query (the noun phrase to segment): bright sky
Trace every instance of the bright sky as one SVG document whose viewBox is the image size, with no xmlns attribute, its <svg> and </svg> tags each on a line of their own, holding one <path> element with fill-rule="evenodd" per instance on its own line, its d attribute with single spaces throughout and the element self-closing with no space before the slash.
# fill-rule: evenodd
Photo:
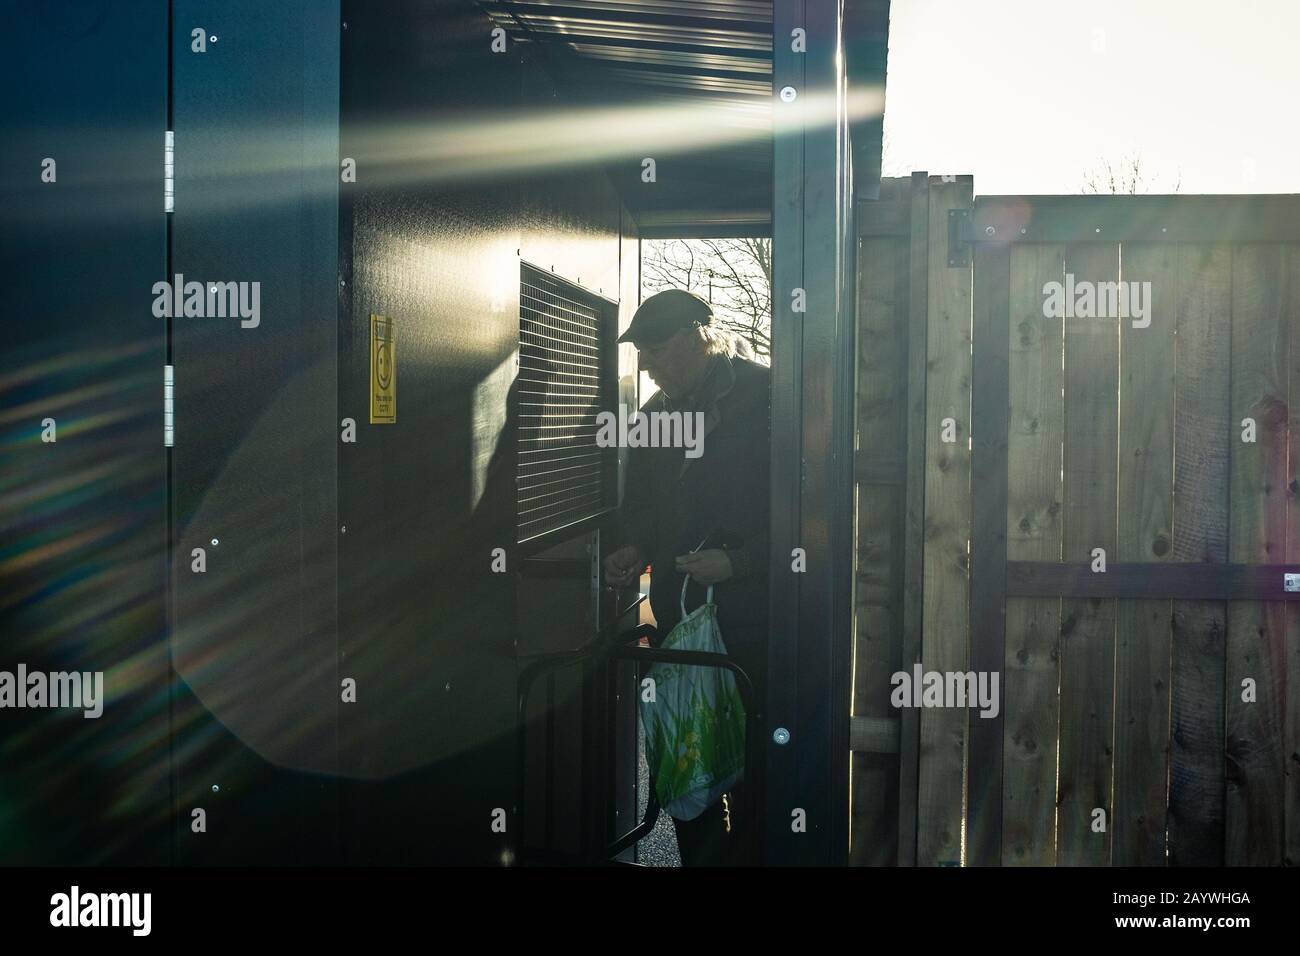
<svg viewBox="0 0 1300 956">
<path fill-rule="evenodd" d="M 1081 193 L 1088 172 L 1136 155 L 1155 192 L 1192 193 L 1300 193 L 1300 0 L 892 0 L 885 120 L 884 175 L 897 176 L 924 169 L 933 174 L 973 174 L 976 195 Z"/>
</svg>

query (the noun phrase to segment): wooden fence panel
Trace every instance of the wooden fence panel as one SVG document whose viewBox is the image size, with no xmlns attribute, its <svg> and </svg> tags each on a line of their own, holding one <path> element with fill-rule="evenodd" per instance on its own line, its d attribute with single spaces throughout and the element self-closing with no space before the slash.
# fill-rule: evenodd
<svg viewBox="0 0 1300 956">
<path fill-rule="evenodd" d="M 872 785 L 854 796 L 855 862 L 1034 865 L 1271 865 L 1300 863 L 1300 603 L 1281 593 L 1281 573 L 1300 567 L 1300 198 L 1290 197 L 1011 197 L 971 203 L 971 181 L 916 175 L 883 222 L 863 234 L 859 297 L 861 362 L 855 715 L 892 719 L 879 700 L 894 669 L 949 673 L 1002 665 L 1002 726 L 986 728 L 960 707 L 928 707 L 899 714 L 899 754 L 854 756 L 855 779 Z M 1133 314 L 1047 318 L 1044 285 L 1150 282 L 1149 322 L 1135 327 Z M 971 597 L 971 556 L 1006 604 Z M 885 766 L 898 768 L 896 803 L 876 789 Z M 1006 334 L 1008 349 L 973 346 L 973 335 Z M 999 571 L 1004 490 L 1006 575 Z M 1001 474 L 998 438 L 1005 423 L 1006 472 Z M 995 498 L 993 525 L 975 516 Z M 897 842 L 881 831 L 880 820 L 896 825 Z M 998 423 L 973 437 L 971 422 Z M 891 435 L 907 439 L 886 455 Z"/>
</svg>

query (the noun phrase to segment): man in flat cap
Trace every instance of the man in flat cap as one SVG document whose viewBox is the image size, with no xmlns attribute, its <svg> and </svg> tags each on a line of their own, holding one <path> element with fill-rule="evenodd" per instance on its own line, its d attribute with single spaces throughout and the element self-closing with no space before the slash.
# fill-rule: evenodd
<svg viewBox="0 0 1300 956">
<path fill-rule="evenodd" d="M 712 308 L 704 299 L 684 291 L 666 290 L 645 299 L 619 341 L 636 345 L 640 366 L 661 389 L 642 408 L 642 413 L 663 412 L 704 413 L 704 433 L 700 457 L 687 457 L 681 448 L 632 447 L 620 516 L 620 545 L 603 562 L 608 583 L 622 587 L 632 585 L 648 563 L 651 567 L 650 603 L 660 634 L 666 636 L 681 617 L 680 596 L 686 575 L 691 579 L 685 604 L 688 612 L 704 602 L 707 585 L 714 585 L 719 627 L 728 652 L 753 680 L 758 701 L 764 700 L 768 626 L 769 454 L 769 369 L 751 360 L 749 346 L 714 325 Z M 744 809 L 742 785 L 692 821 L 674 821 L 683 866 L 739 863 L 742 851 L 734 837 Z"/>
</svg>

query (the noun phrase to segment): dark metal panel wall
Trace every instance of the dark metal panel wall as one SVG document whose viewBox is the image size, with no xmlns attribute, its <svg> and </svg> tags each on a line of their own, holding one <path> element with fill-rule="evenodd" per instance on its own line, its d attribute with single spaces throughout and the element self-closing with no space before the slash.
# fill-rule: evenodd
<svg viewBox="0 0 1300 956">
<path fill-rule="evenodd" d="M 612 297 L 619 293 L 620 209 L 616 195 L 598 171 L 556 173 L 527 165 L 528 143 L 475 140 L 485 128 L 510 131 L 522 119 L 563 118 L 559 109 L 536 110 L 550 99 L 549 86 L 536 66 L 526 66 L 517 51 L 491 52 L 491 22 L 467 4 L 450 2 L 344 3 L 341 153 L 356 160 L 357 183 L 343 185 L 339 414 L 357 417 L 359 441 L 340 450 L 340 524 L 348 527 L 340 553 L 341 674 L 358 679 L 359 704 L 342 712 L 340 762 L 348 783 L 344 803 L 349 859 L 366 862 L 503 862 L 516 834 L 493 832 L 492 813 L 515 806 L 516 645 L 526 633 L 531 646 L 577 646 L 591 634 L 589 619 L 578 634 L 518 595 L 516 584 L 514 438 L 507 423 L 518 343 L 520 259 Z M 368 425 L 369 315 L 390 317 L 396 328 L 396 423 Z M 474 170 L 459 169 L 447 145 L 478 141 Z M 508 554 L 507 573 L 491 571 L 495 547 Z"/>
<path fill-rule="evenodd" d="M 100 719 L 86 719 L 76 710 L 0 710 L 0 864 L 161 863 L 169 859 L 167 675 L 162 597 L 165 568 L 165 462 L 161 407 L 166 328 L 150 313 L 150 287 L 164 269 L 165 227 L 161 170 L 166 111 L 166 2 L 154 0 L 128 4 L 49 2 L 0 4 L 0 83 L 7 92 L 0 132 L 0 273 L 4 278 L 6 314 L 0 326 L 0 669 L 104 671 L 105 706 Z M 40 179 L 45 157 L 56 161 L 54 183 Z M 44 418 L 54 418 L 56 442 L 42 442 Z"/>
<path fill-rule="evenodd" d="M 619 298 L 619 273 L 620 203 L 618 195 L 598 168 L 581 168 L 580 157 L 574 157 L 574 169 L 530 177 L 523 182 L 520 192 L 519 225 L 521 233 L 519 246 L 521 259 L 613 300 Z M 546 115 L 556 124 L 561 123 L 568 110 L 554 100 L 537 98 L 527 106 L 535 116 Z M 527 73 L 538 77 L 537 83 L 529 85 L 534 90 L 545 81 L 531 67 Z"/>
<path fill-rule="evenodd" d="M 550 85 L 517 55 L 488 59 L 488 22 L 461 3 L 324 4 L 172 3 L 136 6 L 129 19 L 110 4 L 56 3 L 10 10 L 11 36 L 38 39 L 4 58 L 10 88 L 31 90 L 5 138 L 3 184 L 16 227 L 1 239 L 16 321 L 5 324 L 4 635 L 30 666 L 104 667 L 116 722 L 59 721 L 63 713 L 12 722 L 0 791 L 4 861 L 130 862 L 166 860 L 174 840 L 180 862 L 313 862 L 337 859 L 342 826 L 347 860 L 498 861 L 508 842 L 490 830 L 491 812 L 513 801 L 516 650 L 521 615 L 543 647 L 571 646 L 588 638 L 596 622 L 532 617 L 515 599 L 515 574 L 490 574 L 491 548 L 505 547 L 515 572 L 513 448 L 506 421 L 517 344 L 519 260 L 527 258 L 604 295 L 635 298 L 636 244 L 616 193 L 599 169 L 491 171 L 453 184 L 384 134 L 444 134 L 479 111 L 529 109 Z M 258 283 L 258 316 L 154 317 L 154 283 L 180 276 L 197 283 Z M 398 424 L 368 425 L 368 315 L 384 313 L 397 323 Z M 175 128 L 176 209 L 169 222 L 162 209 L 163 130 Z M 162 366 L 175 365 L 175 449 L 162 449 Z M 59 443 L 37 444 L 45 412 L 59 418 Z M 60 159 L 58 187 L 38 180 L 44 154 Z M 357 160 L 358 182 L 339 188 L 339 156 Z M 339 677 L 358 680 L 358 703 L 339 704 Z M 338 442 L 342 417 L 356 419 L 357 445 Z M 164 579 L 172 585 L 171 642 L 165 640 Z M 207 833 L 192 832 L 191 811 L 207 811 Z M 206 51 L 192 50 L 194 29 L 206 37 Z M 174 70 L 168 118 L 168 45 Z M 636 302 L 623 301 L 620 329 Z"/>
<path fill-rule="evenodd" d="M 340 567 L 343 673 L 358 680 L 359 704 L 343 713 L 340 759 L 346 775 L 357 778 L 344 795 L 350 859 L 357 862 L 497 862 L 513 835 L 492 832 L 492 812 L 513 807 L 515 631 L 512 575 L 491 571 L 494 547 L 514 556 L 514 448 L 505 426 L 518 334 L 518 234 L 513 219 L 517 195 L 509 175 L 446 182 L 438 165 L 395 146 L 429 136 L 429 149 L 458 135 L 485 113 L 517 103 L 517 70 L 509 57 L 490 53 L 489 25 L 467 4 L 404 2 L 383 4 L 344 3 L 341 150 L 357 162 L 357 183 L 345 187 L 342 235 L 345 290 L 340 333 L 340 409 L 360 422 L 358 444 L 340 453 L 340 523 L 347 525 Z M 394 321 L 397 391 L 395 424 L 368 425 L 369 319 L 374 312 Z"/>
<path fill-rule="evenodd" d="M 335 610 L 337 538 L 335 470 L 340 416 L 336 410 L 338 150 L 338 4 L 316 0 L 282 2 L 175 0 L 172 43 L 176 181 L 170 271 L 186 281 L 260 283 L 258 318 L 178 316 L 171 320 L 176 397 L 173 467 L 174 532 L 172 649 L 178 677 L 175 703 L 178 860 L 185 862 L 317 862 L 335 858 L 338 679 Z M 192 810 L 201 806 L 207 813 L 207 833 L 192 832 Z M 193 30 L 207 34 L 206 52 L 193 51 Z M 193 570 L 197 547 L 205 551 L 206 572 Z"/>
</svg>

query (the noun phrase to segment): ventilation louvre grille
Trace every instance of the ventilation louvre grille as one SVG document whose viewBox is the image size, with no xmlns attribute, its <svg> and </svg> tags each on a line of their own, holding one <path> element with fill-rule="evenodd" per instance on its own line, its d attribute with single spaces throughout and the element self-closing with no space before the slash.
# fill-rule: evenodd
<svg viewBox="0 0 1300 956">
<path fill-rule="evenodd" d="M 609 507 L 610 478 L 616 451 L 596 445 L 597 414 L 606 407 L 608 336 L 611 320 L 609 304 L 577 287 L 525 264 L 521 265 L 519 357 L 517 384 L 518 448 L 517 453 L 518 539 L 521 543 L 599 514 Z"/>
</svg>

